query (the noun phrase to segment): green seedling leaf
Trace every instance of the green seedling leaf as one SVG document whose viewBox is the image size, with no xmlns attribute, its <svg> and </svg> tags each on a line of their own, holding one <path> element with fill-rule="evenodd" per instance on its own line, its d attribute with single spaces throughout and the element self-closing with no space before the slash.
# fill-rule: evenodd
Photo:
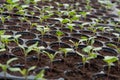
<svg viewBox="0 0 120 80">
<path fill-rule="evenodd" d="M 71 48 L 61 48 L 58 50 L 62 52 L 65 54 L 65 58 L 66 57 L 68 52 L 73 52 L 75 51 Z"/>
<path fill-rule="evenodd" d="M 38 42 L 36 42 L 36 43 L 32 45 L 27 48 L 26 53 L 28 53 L 37 48 L 38 48 L 37 45 L 38 47 Z"/>
<path fill-rule="evenodd" d="M 20 70 L 20 72 L 24 77 L 27 73 L 27 69 L 22 69 L 24 70 Z"/>
<path fill-rule="evenodd" d="M 76 11 L 74 10 L 70 11 L 69 10 L 69 15 L 72 16 L 76 15 Z"/>
<path fill-rule="evenodd" d="M 5 30 L 0 30 L 0 35 L 4 35 L 5 34 Z"/>
<path fill-rule="evenodd" d="M 42 36 L 43 35 L 47 32 L 51 30 L 50 29 L 48 26 L 46 27 L 39 25 L 37 25 L 37 30 L 41 32 Z"/>
<path fill-rule="evenodd" d="M 94 51 L 99 51 L 103 48 L 101 47 L 97 47 L 92 50 Z"/>
<path fill-rule="evenodd" d="M 35 69 L 36 67 L 37 66 L 33 66 L 29 68 L 28 71 L 28 72 Z"/>
<path fill-rule="evenodd" d="M 119 60 L 117 57 L 113 56 L 105 56 L 103 60 L 110 66 L 114 63 L 112 62 L 115 62 Z"/>
<path fill-rule="evenodd" d="M 22 70 L 19 68 L 9 68 L 10 71 L 15 72 Z"/>
<path fill-rule="evenodd" d="M 41 72 L 35 76 L 35 80 L 40 80 L 38 79 L 42 80 L 46 80 L 42 77 L 44 77 L 44 74 L 45 70 L 41 70 L 43 71 L 39 71 Z"/>
<path fill-rule="evenodd" d="M 80 42 L 87 41 L 89 39 L 85 36 L 81 36 Z"/>
<path fill-rule="evenodd" d="M 1 16 L 0 18 L 3 24 L 4 24 L 4 23 L 6 19 L 4 16 Z"/>
<path fill-rule="evenodd" d="M 64 34 L 62 31 L 58 30 L 56 31 L 56 35 L 60 37 L 61 36 Z"/>
<path fill-rule="evenodd" d="M 7 44 L 12 40 L 9 39 L 13 36 L 9 35 L 2 35 L 0 36 L 1 38 L 1 42 Z"/>
<path fill-rule="evenodd" d="M 111 43 L 107 44 L 107 46 L 116 48 L 118 47 L 114 44 Z"/>
<path fill-rule="evenodd" d="M 71 22 L 70 21 L 70 20 L 66 18 L 62 20 L 61 23 L 64 24 Z"/>
<path fill-rule="evenodd" d="M 97 57 L 97 54 L 95 53 L 91 53 L 89 57 L 88 56 L 87 60 L 93 59 Z"/>
<path fill-rule="evenodd" d="M 0 63 L 0 66 L 5 73 L 7 69 L 7 66 Z"/>
<path fill-rule="evenodd" d="M 94 48 L 92 46 L 88 46 L 82 49 L 82 50 L 87 53 L 91 53 L 89 52 Z"/>
<path fill-rule="evenodd" d="M 52 54 L 45 51 L 42 51 L 47 54 L 47 55 L 50 59 L 51 63 L 52 62 L 57 54 L 58 53 Z"/>
<path fill-rule="evenodd" d="M 73 26 L 76 24 L 66 24 L 69 26 L 66 26 L 70 29 L 71 33 L 74 28 Z"/>
<path fill-rule="evenodd" d="M 18 58 L 13 58 L 7 61 L 7 65 L 8 65 L 12 62 L 16 60 L 18 60 Z"/>
</svg>

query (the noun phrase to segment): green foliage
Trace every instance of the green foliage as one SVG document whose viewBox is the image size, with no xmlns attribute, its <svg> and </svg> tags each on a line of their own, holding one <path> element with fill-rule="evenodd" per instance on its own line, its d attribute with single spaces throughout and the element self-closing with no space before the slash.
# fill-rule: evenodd
<svg viewBox="0 0 120 80">
<path fill-rule="evenodd" d="M 46 54 L 50 59 L 51 64 L 52 63 L 54 59 L 57 54 L 56 52 L 55 54 L 44 51 L 42 52 L 46 53 Z"/>
<path fill-rule="evenodd" d="M 103 47 L 98 47 L 88 46 L 82 49 L 82 50 L 88 54 L 89 55 L 93 54 L 94 52 L 96 55 L 98 50 L 99 52 L 102 48 Z"/>
<path fill-rule="evenodd" d="M 76 24 L 68 24 L 70 23 L 66 24 L 69 26 L 67 26 L 70 30 L 70 32 L 72 32 L 74 28 L 73 26 Z"/>
<path fill-rule="evenodd" d="M 64 53 L 64 57 L 66 58 L 68 52 L 73 52 L 75 51 L 71 48 L 60 48 L 59 51 Z"/>
<path fill-rule="evenodd" d="M 119 60 L 117 57 L 113 56 L 105 56 L 103 60 L 108 64 L 108 66 L 114 65 L 113 64 L 113 62 L 115 62 Z"/>
<path fill-rule="evenodd" d="M 8 60 L 6 64 L 1 64 L 0 62 L 0 67 L 1 67 L 4 73 L 4 78 L 6 79 L 7 68 L 8 69 L 10 69 L 11 67 L 10 68 L 10 63 L 18 59 L 19 58 L 12 58 Z M 12 68 L 12 69 L 13 69 L 14 68 Z"/>
<path fill-rule="evenodd" d="M 17 71 L 18 71 L 24 76 L 25 80 L 28 80 L 28 76 L 29 72 L 35 69 L 36 67 L 37 66 L 33 66 L 27 69 L 25 67 L 24 69 L 16 68 L 10 68 L 10 71 L 14 71 L 12 72 Z"/>
<path fill-rule="evenodd" d="M 58 31 L 57 29 L 56 34 L 58 38 L 58 41 L 60 41 L 60 37 L 65 34 L 61 31 L 59 29 Z"/>
<path fill-rule="evenodd" d="M 36 75 L 34 80 L 47 80 L 43 78 L 45 77 L 44 76 L 45 70 L 41 70 L 43 71 L 39 71 L 41 72 Z"/>
<path fill-rule="evenodd" d="M 86 18 L 87 14 L 90 14 L 90 12 L 87 12 L 83 11 L 78 13 L 84 18 Z"/>
<path fill-rule="evenodd" d="M 1 35 L 0 38 L 1 42 L 6 45 L 12 40 L 10 38 L 13 36 L 9 35 Z"/>
<path fill-rule="evenodd" d="M 51 30 L 50 29 L 48 26 L 44 27 L 46 26 L 37 25 L 37 30 L 41 32 L 41 35 L 43 35 L 47 32 Z"/>
<path fill-rule="evenodd" d="M 82 54 L 77 51 L 76 52 L 77 54 L 82 57 L 82 61 L 85 66 L 86 61 L 87 62 L 89 62 L 89 60 L 94 59 L 98 56 L 97 55 L 96 53 L 91 53 L 90 55 L 86 55 Z"/>
<path fill-rule="evenodd" d="M 19 44 L 19 40 L 18 39 L 23 35 L 18 34 L 20 35 L 17 35 L 13 36 L 13 40 L 18 46 Z"/>
</svg>

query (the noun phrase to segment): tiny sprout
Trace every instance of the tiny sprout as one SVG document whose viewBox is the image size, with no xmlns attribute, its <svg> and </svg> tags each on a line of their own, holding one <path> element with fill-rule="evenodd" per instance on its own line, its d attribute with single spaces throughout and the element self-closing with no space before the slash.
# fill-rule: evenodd
<svg viewBox="0 0 120 80">
<path fill-rule="evenodd" d="M 60 41 L 60 37 L 65 34 L 61 31 L 59 29 L 58 31 L 57 29 L 56 34 L 58 38 L 59 43 Z"/>
<path fill-rule="evenodd" d="M 18 59 L 19 58 L 11 58 L 13 59 L 9 59 L 6 64 L 1 64 L 0 62 L 0 67 L 1 67 L 4 73 L 4 79 L 6 80 L 6 77 L 7 69 L 11 68 L 9 64 L 14 61 Z"/>
<path fill-rule="evenodd" d="M 82 50 L 87 53 L 89 54 L 87 55 L 90 55 L 94 53 L 97 54 L 97 51 L 99 51 L 103 48 L 102 47 L 98 47 L 88 46 L 82 49 Z"/>
<path fill-rule="evenodd" d="M 4 35 L 5 34 L 5 30 L 0 30 L 0 35 Z"/>
<path fill-rule="evenodd" d="M 39 46 L 38 48 L 38 42 L 36 42 L 36 43 L 28 47 L 27 52 L 28 53 L 32 51 L 36 51 L 37 52 L 38 62 L 36 63 L 40 63 L 39 62 L 40 57 L 39 56 L 43 49 L 45 49 L 45 47 L 43 46 Z"/>
<path fill-rule="evenodd" d="M 92 46 L 94 44 L 96 36 L 93 36 L 89 38 L 85 37 L 80 37 L 86 39 L 87 39 L 86 42 L 87 45 L 91 45 Z"/>
<path fill-rule="evenodd" d="M 109 76 L 110 69 L 113 64 L 113 62 L 115 62 L 119 60 L 117 57 L 113 56 L 105 56 L 103 60 L 108 64 L 108 76 Z M 108 78 L 107 76 L 107 80 L 108 80 Z"/>
<path fill-rule="evenodd" d="M 70 22 L 71 21 L 67 18 L 64 19 L 60 18 L 54 18 L 60 21 L 61 25 L 62 28 L 64 23 L 65 24 L 66 24 Z"/>
<path fill-rule="evenodd" d="M 67 53 L 70 52 L 74 52 L 74 50 L 70 48 L 60 48 L 59 51 L 64 53 L 64 57 L 67 57 Z"/>
<path fill-rule="evenodd" d="M 84 23 L 83 23 L 79 25 L 80 29 L 83 29 L 85 27 L 83 26 L 90 25 L 90 23 L 86 22 Z"/>
<path fill-rule="evenodd" d="M 82 17 L 86 19 L 86 16 L 91 13 L 89 12 L 81 11 L 83 12 L 79 12 L 79 13 Z"/>
<path fill-rule="evenodd" d="M 69 19 L 71 15 L 72 16 L 76 15 L 76 11 L 74 10 L 70 11 L 68 13 Z"/>
<path fill-rule="evenodd" d="M 3 25 L 6 19 L 4 16 L 1 16 L 0 18 L 2 22 Z"/>
<path fill-rule="evenodd" d="M 64 19 L 63 19 L 60 21 L 62 25 L 61 27 L 63 27 L 63 24 L 69 23 L 70 21 L 70 20 L 66 18 Z"/>
<path fill-rule="evenodd" d="M 42 52 L 46 53 L 46 54 L 50 59 L 51 67 L 52 69 L 52 63 L 57 54 L 57 52 L 53 54 L 54 53 L 51 53 L 44 51 Z"/>
<path fill-rule="evenodd" d="M 103 60 L 107 63 L 109 67 L 114 64 L 112 63 L 115 62 L 119 59 L 117 57 L 113 56 L 105 56 Z"/>
<path fill-rule="evenodd" d="M 30 27 L 31 30 L 32 28 L 37 26 L 37 23 L 32 23 Z"/>
<path fill-rule="evenodd" d="M 85 39 L 83 35 L 80 40 L 77 42 L 75 42 L 71 40 L 69 40 L 74 46 L 77 51 L 77 49 L 80 43 L 84 42 L 82 41 L 87 41 L 87 40 L 86 36 Z"/>
<path fill-rule="evenodd" d="M 41 72 L 39 73 L 35 76 L 35 80 L 40 80 L 38 79 L 43 80 L 47 80 L 43 78 L 45 77 L 44 76 L 45 70 L 41 70 L 43 71 L 39 71 Z"/>
<path fill-rule="evenodd" d="M 86 55 L 82 54 L 77 51 L 76 52 L 77 54 L 82 57 L 83 67 L 83 71 L 85 67 L 85 63 L 88 62 L 90 62 L 88 61 L 97 57 L 97 54 L 95 53 L 91 53 L 90 55 Z"/>
<path fill-rule="evenodd" d="M 74 28 L 73 26 L 75 26 L 75 24 L 68 24 L 70 23 L 66 24 L 69 26 L 67 26 L 70 30 L 70 32 L 72 32 Z"/>
<path fill-rule="evenodd" d="M 27 69 L 25 67 L 24 69 L 16 68 L 10 68 L 11 71 L 18 71 L 23 75 L 25 80 L 28 80 L 28 76 L 29 72 L 35 69 L 36 67 L 37 66 L 33 66 Z"/>
<path fill-rule="evenodd" d="M 11 40 L 10 38 L 13 36 L 9 35 L 1 35 L 0 37 L 2 44 L 3 42 L 6 46 Z"/>
<path fill-rule="evenodd" d="M 16 35 L 12 37 L 14 38 L 13 41 L 18 45 L 19 45 L 19 41 L 17 40 L 23 35 L 18 34 L 20 35 Z"/>
<path fill-rule="evenodd" d="M 44 26 L 37 25 L 37 30 L 41 32 L 42 36 L 43 35 L 47 32 L 51 30 L 50 29 L 48 26 L 44 27 Z"/>
<path fill-rule="evenodd" d="M 40 32 L 42 36 L 42 40 L 43 42 L 43 37 L 45 34 L 46 33 L 50 31 L 50 28 L 48 26 L 44 27 L 44 26 L 37 25 L 37 30 L 40 31 Z"/>
</svg>

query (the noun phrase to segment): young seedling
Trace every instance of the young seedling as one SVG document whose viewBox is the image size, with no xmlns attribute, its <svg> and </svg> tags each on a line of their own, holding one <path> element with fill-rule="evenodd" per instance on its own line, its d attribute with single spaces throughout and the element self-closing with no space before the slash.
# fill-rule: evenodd
<svg viewBox="0 0 120 80">
<path fill-rule="evenodd" d="M 90 23 L 86 22 L 84 23 L 83 23 L 79 25 L 80 29 L 83 29 L 85 25 L 86 27 L 88 25 L 89 27 Z"/>
<path fill-rule="evenodd" d="M 105 56 L 103 60 L 108 64 L 108 75 L 107 80 L 108 80 L 109 75 L 111 67 L 113 64 L 115 62 L 119 60 L 117 57 L 113 56 Z"/>
<path fill-rule="evenodd" d="M 52 63 L 55 58 L 57 54 L 57 52 L 53 54 L 54 53 L 50 53 L 48 52 L 44 51 L 42 52 L 47 53 L 45 54 L 49 57 L 50 61 L 51 69 L 53 68 L 53 63 Z"/>
<path fill-rule="evenodd" d="M 29 80 L 28 77 L 28 76 L 30 72 L 31 71 L 35 69 L 36 67 L 37 66 L 33 66 L 27 69 L 27 68 L 22 69 L 18 68 L 10 68 L 10 71 L 14 71 L 12 72 L 17 71 L 18 71 L 24 76 L 24 80 Z"/>
<path fill-rule="evenodd" d="M 77 51 L 76 52 L 77 54 L 82 57 L 83 68 L 83 72 L 85 70 L 85 66 L 86 62 L 89 62 L 89 60 L 94 59 L 97 57 L 97 54 L 93 53 L 90 54 L 92 55 L 86 55 L 82 54 Z"/>
<path fill-rule="evenodd" d="M 71 17 L 69 23 L 72 23 L 74 21 L 79 21 L 79 20 L 81 16 L 82 15 L 75 15 Z"/>
<path fill-rule="evenodd" d="M 89 12 L 87 12 L 83 11 L 78 13 L 86 20 L 86 16 L 91 13 Z"/>
<path fill-rule="evenodd" d="M 75 42 L 71 40 L 68 40 L 74 45 L 76 52 L 78 48 L 78 47 L 80 44 L 81 43 L 84 41 L 87 41 L 87 38 L 82 38 L 85 36 L 82 36 L 80 40 L 77 42 Z"/>
<path fill-rule="evenodd" d="M 90 2 L 90 0 L 86 0 L 86 4 L 87 4 L 85 7 L 89 12 L 92 8 L 90 5 L 91 0 Z"/>
<path fill-rule="evenodd" d="M 37 25 L 37 30 L 40 31 L 40 32 L 42 36 L 42 40 L 43 42 L 43 37 L 46 33 L 50 31 L 50 29 L 47 25 L 46 27 L 44 26 Z"/>
<path fill-rule="evenodd" d="M 11 12 L 17 5 L 18 7 L 18 1 L 20 0 L 6 0 L 7 4 L 5 4 L 6 9 L 7 7 L 8 12 Z"/>
<path fill-rule="evenodd" d="M 88 45 L 94 46 L 93 45 L 95 41 L 96 36 L 93 36 L 89 38 L 85 37 L 80 37 L 83 39 L 87 39 L 86 42 L 87 46 Z"/>
<path fill-rule="evenodd" d="M 61 18 L 54 18 L 60 21 L 61 27 L 63 27 L 63 25 L 69 23 L 70 21 L 70 19 L 66 18 L 65 19 Z"/>
<path fill-rule="evenodd" d="M 59 45 L 59 49 L 60 47 L 60 39 L 63 34 L 64 36 L 64 33 L 62 31 L 58 30 L 57 29 L 56 34 L 58 39 Z"/>
<path fill-rule="evenodd" d="M 33 3 L 31 4 L 37 5 L 38 2 L 42 0 L 34 0 L 30 2 Z"/>
<path fill-rule="evenodd" d="M 99 53 L 96 53 L 102 49 L 102 47 L 98 47 L 88 46 L 82 49 L 84 53 L 85 51 L 89 56 L 94 53 L 97 54 Z"/>
<path fill-rule="evenodd" d="M 35 80 L 46 80 L 44 77 L 45 70 L 41 70 L 43 71 L 39 71 L 41 72 L 39 73 L 35 76 Z"/>
<path fill-rule="evenodd" d="M 37 64 L 39 63 L 40 57 L 39 57 L 41 52 L 44 51 L 42 50 L 46 48 L 43 46 L 39 46 L 38 48 L 38 42 L 36 42 L 36 43 L 28 47 L 27 53 L 28 52 L 34 51 L 38 53 L 37 54 L 38 59 Z"/>
<path fill-rule="evenodd" d="M 31 51 L 36 51 L 38 54 L 39 55 L 40 54 L 40 50 L 45 48 L 41 46 L 42 47 L 37 47 L 38 43 L 37 41 L 36 43 L 30 46 L 29 46 L 26 48 L 22 45 L 19 44 L 18 46 L 22 49 L 24 56 L 25 61 L 25 65 L 27 65 L 27 62 L 26 64 L 27 60 L 26 60 L 28 55 Z M 38 56 L 38 57 L 39 57 L 40 56 Z"/>
<path fill-rule="evenodd" d="M 39 24 L 35 23 L 31 23 L 30 29 L 32 29 L 32 28 L 37 26 Z"/>
<path fill-rule="evenodd" d="M 76 15 L 76 11 L 74 10 L 70 11 L 68 13 L 68 18 L 72 17 L 72 16 Z"/>
<path fill-rule="evenodd" d="M 69 28 L 70 32 L 72 32 L 74 28 L 73 26 L 75 26 L 75 24 L 69 24 L 68 22 L 67 27 Z"/>
<path fill-rule="evenodd" d="M 19 40 L 18 39 L 23 35 L 18 34 L 20 35 L 17 35 L 13 36 L 13 40 L 18 46 L 19 44 Z"/>
<path fill-rule="evenodd" d="M 0 30 L 0 36 L 5 34 L 5 30 Z"/>
<path fill-rule="evenodd" d="M 3 26 L 4 25 L 6 18 L 4 16 L 0 16 L 0 18 L 2 22 Z"/>
<path fill-rule="evenodd" d="M 64 58 L 68 57 L 67 56 L 68 51 L 69 52 L 73 52 L 75 51 L 71 48 L 60 48 L 59 51 L 64 53 Z"/>
<path fill-rule="evenodd" d="M 1 67 L 4 73 L 4 80 L 8 80 L 6 79 L 7 75 L 6 77 L 7 71 L 7 69 L 11 68 L 10 65 L 10 63 L 18 59 L 19 58 L 11 58 L 13 59 L 9 59 L 6 64 L 1 64 L 0 62 L 0 67 Z"/>
<path fill-rule="evenodd" d="M 10 35 L 0 35 L 0 41 L 4 44 L 5 44 L 6 47 L 7 45 L 10 41 L 13 41 L 9 38 L 13 37 Z"/>
</svg>

